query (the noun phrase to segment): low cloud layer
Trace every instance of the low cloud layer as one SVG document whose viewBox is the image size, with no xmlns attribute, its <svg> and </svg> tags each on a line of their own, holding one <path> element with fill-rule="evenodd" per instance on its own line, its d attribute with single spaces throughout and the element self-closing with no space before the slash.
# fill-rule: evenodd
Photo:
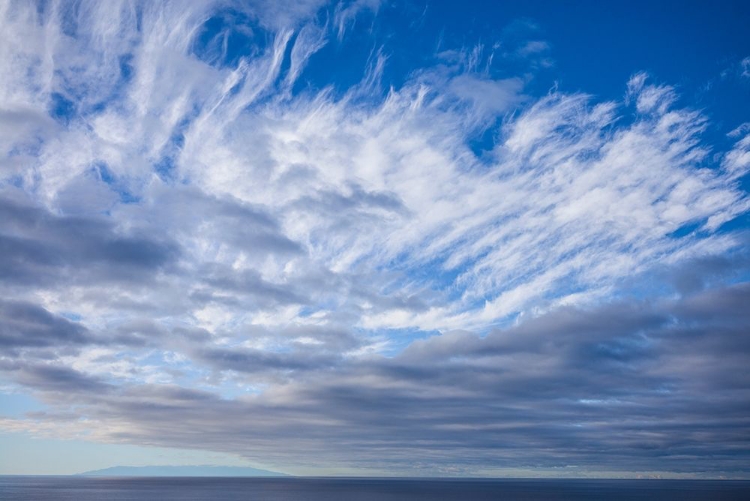
<svg viewBox="0 0 750 501">
<path fill-rule="evenodd" d="M 391 56 L 386 42 L 363 56 L 357 82 L 343 89 L 317 79 L 329 50 L 344 52 L 358 23 L 370 23 L 375 41 L 380 10 L 390 8 L 371 1 L 332 6 L 296 1 L 294 9 L 279 9 L 272 3 L 165 3 L 7 2 L 0 13 L 0 216 L 0 377 L 7 391 L 31 393 L 46 409 L 0 421 L 0 429 L 44 435 L 236 453 L 257 464 L 292 472 L 356 472 L 498 475 L 521 471 L 564 475 L 647 472 L 699 475 L 746 475 L 750 383 L 743 369 L 750 357 L 747 234 L 740 223 L 747 215 L 748 129 L 731 131 L 724 151 L 705 140 L 709 117 L 681 103 L 678 89 L 638 72 L 622 85 L 622 99 L 610 101 L 555 89 L 541 97 L 533 94 L 534 72 L 552 66 L 549 43 L 531 38 L 509 52 L 483 45 L 434 51 L 397 86 L 383 81 Z M 526 61 L 526 69 L 513 77 L 497 69 Z"/>
<path fill-rule="evenodd" d="M 189 389 L 172 384 L 110 384 L 52 361 L 3 367 L 16 381 L 39 392 L 47 401 L 61 407 L 74 402 L 77 410 L 64 421 L 57 414 L 37 413 L 22 420 L 4 420 L 5 427 L 111 442 L 122 441 L 172 447 L 202 448 L 236 453 L 253 461 L 302 472 L 319 472 L 327 468 L 397 469 L 403 473 L 484 474 L 536 469 L 577 476 L 616 471 L 667 471 L 679 474 L 727 475 L 743 471 L 749 452 L 740 446 L 749 423 L 750 382 L 745 367 L 750 346 L 746 333 L 750 288 L 743 284 L 700 292 L 685 299 L 656 302 L 621 301 L 590 309 L 562 308 L 481 338 L 471 332 L 454 331 L 413 343 L 400 354 L 390 359 L 377 355 L 346 360 L 314 352 L 267 355 L 248 350 L 205 349 L 194 355 L 196 362 L 253 379 L 258 374 L 287 373 L 286 380 L 258 393 L 225 399 L 208 390 Z"/>
</svg>

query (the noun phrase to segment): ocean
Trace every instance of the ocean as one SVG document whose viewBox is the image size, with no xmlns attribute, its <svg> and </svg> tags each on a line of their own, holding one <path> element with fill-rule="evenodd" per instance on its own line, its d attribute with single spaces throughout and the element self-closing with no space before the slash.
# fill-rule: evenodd
<svg viewBox="0 0 750 501">
<path fill-rule="evenodd" d="M 352 501 L 401 500 L 468 501 L 495 500 L 509 501 L 638 500 L 680 501 L 701 500 L 750 500 L 750 481 L 650 480 L 600 480 L 412 479 L 333 478 L 205 478 L 193 477 L 147 478 L 141 477 L 99 478 L 67 476 L 0 476 L 0 500 L 17 501 L 57 500 L 62 501 L 89 501 L 98 500 L 117 501 L 176 500 L 185 501 L 200 500 L 223 501 Z"/>
</svg>

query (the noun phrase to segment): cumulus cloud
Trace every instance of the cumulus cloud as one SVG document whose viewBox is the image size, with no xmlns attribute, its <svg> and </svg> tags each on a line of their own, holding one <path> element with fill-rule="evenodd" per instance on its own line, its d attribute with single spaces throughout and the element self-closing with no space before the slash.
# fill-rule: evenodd
<svg viewBox="0 0 750 501">
<path fill-rule="evenodd" d="M 345 45 L 359 15 L 377 15 L 378 1 L 327 6 L 306 1 L 284 10 L 272 2 L 164 2 L 5 3 L 1 9 L 0 73 L 0 178 L 0 343 L 9 348 L 0 359 L 0 369 L 9 383 L 35 393 L 51 407 L 49 414 L 1 422 L 6 429 L 44 429 L 77 436 L 84 432 L 79 421 L 56 418 L 72 413 L 85 419 L 89 439 L 233 452 L 300 471 L 314 471 L 314 462 L 392 472 L 417 459 L 427 468 L 483 474 L 514 466 L 550 468 L 572 464 L 595 470 L 608 450 L 613 468 L 631 471 L 668 464 L 671 471 L 694 471 L 696 458 L 712 454 L 711 472 L 739 469 L 745 451 L 737 451 L 735 439 L 746 427 L 747 384 L 739 369 L 747 358 L 743 307 L 748 288 L 726 273 L 747 245 L 746 235 L 724 227 L 750 208 L 740 182 L 747 173 L 748 135 L 738 128 L 732 149 L 718 153 L 702 136 L 709 120 L 699 111 L 679 107 L 679 91 L 640 72 L 624 83 L 622 101 L 600 101 L 586 94 L 555 90 L 541 97 L 531 95 L 528 75 L 494 77 L 485 48 L 443 50 L 394 87 L 384 81 L 387 53 L 373 49 L 363 65 L 361 82 L 342 93 L 305 81 L 319 51 L 331 44 Z M 674 298 L 646 292 L 651 301 L 622 299 L 631 290 L 648 290 L 652 273 Z M 550 44 L 536 39 L 522 45 L 515 57 L 547 54 Z M 472 146 L 477 137 L 491 138 L 483 152 Z"/>
</svg>

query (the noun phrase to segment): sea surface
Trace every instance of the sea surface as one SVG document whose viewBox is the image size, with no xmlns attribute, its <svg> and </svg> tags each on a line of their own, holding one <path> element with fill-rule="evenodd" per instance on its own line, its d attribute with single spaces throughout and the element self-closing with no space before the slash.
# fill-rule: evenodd
<svg viewBox="0 0 750 501">
<path fill-rule="evenodd" d="M 422 500 L 448 501 L 501 500 L 505 501 L 580 500 L 681 500 L 750 500 L 750 481 L 648 480 L 500 480 L 324 478 L 168 478 L 140 477 L 101 478 L 62 476 L 0 476 L 0 500 L 131 501 L 157 500 L 162 501 L 180 500 L 243 501 L 269 500 L 278 501 L 329 501 Z"/>
</svg>

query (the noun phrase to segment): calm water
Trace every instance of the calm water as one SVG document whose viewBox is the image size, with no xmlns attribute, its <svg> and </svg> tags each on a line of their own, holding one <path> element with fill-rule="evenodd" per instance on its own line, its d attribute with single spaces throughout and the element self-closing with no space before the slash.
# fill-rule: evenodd
<svg viewBox="0 0 750 501">
<path fill-rule="evenodd" d="M 64 500 L 87 501 L 96 500 L 119 501 L 149 500 L 168 501 L 174 500 L 251 501 L 258 500 L 291 501 L 348 500 L 357 501 L 384 500 L 505 500 L 509 501 L 574 500 L 750 500 L 750 482 L 727 481 L 619 480 L 441 480 L 281 478 L 92 478 L 70 477 L 0 477 L 0 500 Z"/>
</svg>

